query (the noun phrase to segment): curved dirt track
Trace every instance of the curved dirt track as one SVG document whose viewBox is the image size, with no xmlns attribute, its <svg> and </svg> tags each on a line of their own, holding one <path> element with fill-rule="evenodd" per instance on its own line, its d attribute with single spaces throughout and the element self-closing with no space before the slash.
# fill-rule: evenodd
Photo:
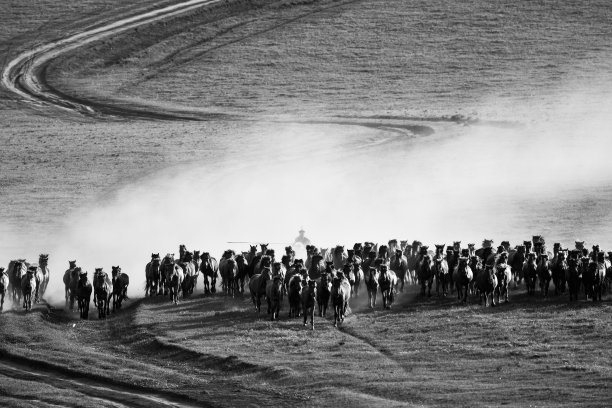
<svg viewBox="0 0 612 408">
<path fill-rule="evenodd" d="M 47 63 L 65 53 L 88 44 L 134 28 L 160 20 L 193 11 L 199 8 L 216 4 L 222 0 L 190 0 L 130 17 L 126 17 L 100 27 L 96 27 L 62 39 L 41 45 L 33 49 L 23 52 L 7 63 L 2 73 L 2 85 L 8 90 L 30 104 L 39 105 L 53 105 L 64 109 L 94 116 L 108 115 L 148 117 L 162 119 L 185 119 L 194 120 L 198 118 L 178 112 L 170 114 L 156 113 L 141 111 L 131 111 L 125 108 L 118 108 L 108 105 L 94 104 L 84 100 L 68 97 L 60 92 L 49 88 L 44 83 L 44 76 Z"/>
</svg>

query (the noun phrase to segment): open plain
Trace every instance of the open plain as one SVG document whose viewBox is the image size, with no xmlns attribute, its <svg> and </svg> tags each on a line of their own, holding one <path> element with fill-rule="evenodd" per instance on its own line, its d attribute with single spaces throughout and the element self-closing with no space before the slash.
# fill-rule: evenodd
<svg viewBox="0 0 612 408">
<path fill-rule="evenodd" d="M 351 313 L 337 329 L 329 318 L 316 318 L 314 332 L 301 325 L 301 319 L 288 319 L 286 302 L 276 323 L 255 312 L 249 297 L 203 296 L 200 283 L 194 296 L 174 306 L 165 298 L 144 299 L 144 267 L 152 252 L 176 252 L 179 243 L 220 256 L 224 249 L 248 250 L 247 242 L 291 242 L 301 225 L 320 247 L 397 238 L 421 239 L 429 245 L 492 238 L 519 243 L 537 233 L 571 248 L 576 238 L 612 251 L 609 219 L 612 214 L 611 107 L 612 8 L 607 1 L 579 2 L 431 1 L 227 0 L 136 26 L 60 52 L 41 65 L 23 64 L 49 99 L 30 99 L 0 87 L 0 264 L 22 257 L 32 261 L 41 253 L 50 253 L 51 280 L 47 298 L 29 313 L 9 305 L 0 315 L 0 406 L 438 406 L 612 406 L 611 308 L 609 293 L 600 304 L 584 300 L 569 304 L 567 296 L 526 296 L 524 285 L 512 290 L 509 304 L 484 309 L 472 297 L 466 307 L 453 298 L 422 298 L 415 287 L 400 295 L 390 311 L 366 308 L 366 293 L 351 301 Z M 69 1 L 0 2 L 0 52 L 3 72 L 21 53 L 129 18 L 171 6 L 178 1 L 101 0 Z M 65 310 L 61 278 L 70 258 L 87 270 L 119 264 L 131 276 L 130 303 L 107 320 L 80 321 L 77 314 Z"/>
</svg>

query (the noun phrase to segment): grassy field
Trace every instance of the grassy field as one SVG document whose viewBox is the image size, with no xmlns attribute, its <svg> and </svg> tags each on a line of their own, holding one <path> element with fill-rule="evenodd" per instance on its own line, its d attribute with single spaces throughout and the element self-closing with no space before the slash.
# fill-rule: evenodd
<svg viewBox="0 0 612 408">
<path fill-rule="evenodd" d="M 285 303 L 280 321 L 270 322 L 265 312 L 258 318 L 248 298 L 229 299 L 222 295 L 206 297 L 200 294 L 175 306 L 162 298 L 138 300 L 104 322 L 95 320 L 78 321 L 72 313 L 40 305 L 30 315 L 20 311 L 4 313 L 0 322 L 0 362 L 81 381 L 72 387 L 48 381 L 47 386 L 24 392 L 22 378 L 3 373 L 2 399 L 16 406 L 28 406 L 27 398 L 35 398 L 43 407 L 58 402 L 51 388 L 68 389 L 65 396 L 95 406 L 97 397 L 108 401 L 125 399 L 121 392 L 130 392 L 134 405 L 142 404 L 142 395 L 157 396 L 167 402 L 212 406 L 267 405 L 318 406 L 322 405 L 387 406 L 609 406 L 612 400 L 608 385 L 612 379 L 612 353 L 607 345 L 612 331 L 611 307 L 608 300 L 598 304 L 582 301 L 569 305 L 566 298 L 527 297 L 521 287 L 512 293 L 510 304 L 485 309 L 472 298 L 466 307 L 452 298 L 421 298 L 415 289 L 401 295 L 391 311 L 366 309 L 366 293 L 351 301 L 352 312 L 337 330 L 329 318 L 316 318 L 314 331 L 301 325 L 301 319 L 288 319 Z M 91 385 L 107 387 L 98 395 Z"/>
</svg>

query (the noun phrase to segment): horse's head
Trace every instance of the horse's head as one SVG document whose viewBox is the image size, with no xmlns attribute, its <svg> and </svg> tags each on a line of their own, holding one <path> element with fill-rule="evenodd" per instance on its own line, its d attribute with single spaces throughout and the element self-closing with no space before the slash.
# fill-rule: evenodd
<svg viewBox="0 0 612 408">
<path fill-rule="evenodd" d="M 423 256 L 428 254 L 428 251 L 429 247 L 427 246 L 420 246 L 420 255 L 424 255 Z"/>
<path fill-rule="evenodd" d="M 87 271 L 82 271 L 82 269 L 78 267 L 77 266 L 76 270 L 78 274 L 78 280 L 81 282 L 83 282 L 87 281 Z"/>
<path fill-rule="evenodd" d="M 306 254 L 308 255 L 312 255 L 314 247 L 314 246 L 309 244 L 307 245 L 306 246 Z"/>
<path fill-rule="evenodd" d="M 255 253 L 256 255 L 257 249 L 257 245 L 248 245 L 250 246 L 249 253 L 254 255 Z"/>
<path fill-rule="evenodd" d="M 315 296 L 316 285 L 316 281 L 315 280 L 311 280 L 308 282 L 308 286 L 311 292 L 310 292 L 313 297 Z"/>
<path fill-rule="evenodd" d="M 246 258 L 244 254 L 240 254 L 235 257 L 235 259 L 237 264 L 242 266 L 243 265 L 245 264 L 246 260 Z"/>
<path fill-rule="evenodd" d="M 506 240 L 507 241 L 502 241 L 500 245 L 504 248 L 504 250 L 508 251 L 509 250 L 511 245 L 510 246 L 510 242 Z"/>
<path fill-rule="evenodd" d="M 592 252 L 594 253 L 598 253 L 600 252 L 600 248 L 599 244 L 597 244 L 592 246 Z"/>
<path fill-rule="evenodd" d="M 523 254 L 523 256 L 526 252 L 526 248 L 525 245 L 518 245 L 516 248 L 518 254 Z"/>
<path fill-rule="evenodd" d="M 294 252 L 291 246 L 287 246 L 286 248 L 285 246 L 285 253 L 290 256 L 294 254 Z"/>
<path fill-rule="evenodd" d="M 468 267 L 468 258 L 466 257 L 459 257 L 459 261 L 458 265 L 460 269 L 464 269 Z"/>
<path fill-rule="evenodd" d="M 76 266 L 76 260 L 72 260 L 74 261 L 68 261 L 69 263 L 69 269 L 74 269 Z"/>
<path fill-rule="evenodd" d="M 200 251 L 198 250 L 194 250 L 193 255 L 193 256 L 192 260 L 196 260 L 200 259 Z"/>
<path fill-rule="evenodd" d="M 481 261 L 479 257 L 475 255 L 473 255 L 469 257 L 469 260 L 471 268 L 476 269 L 480 267 L 481 267 Z"/>
<path fill-rule="evenodd" d="M 562 262 L 566 260 L 566 255 L 565 251 L 561 248 L 558 249 L 557 258 L 559 262 Z"/>
<path fill-rule="evenodd" d="M 260 245 L 261 251 L 262 254 L 266 254 L 267 249 L 269 245 L 268 243 L 264 244 L 262 243 L 258 244 Z"/>
<path fill-rule="evenodd" d="M 395 250 L 395 256 L 397 260 L 401 259 L 403 255 L 403 254 L 402 250 L 398 248 L 398 249 Z"/>
<path fill-rule="evenodd" d="M 273 261 L 275 257 L 275 253 L 274 249 L 267 249 L 265 253 L 265 255 L 270 257 Z"/>
<path fill-rule="evenodd" d="M 112 276 L 115 278 L 121 271 L 121 270 L 120 266 L 112 266 Z"/>
<path fill-rule="evenodd" d="M 173 254 L 168 253 L 164 258 L 163 260 L 163 264 L 173 264 L 175 261 L 174 254 L 172 253 Z"/>
<path fill-rule="evenodd" d="M 42 266 L 46 266 L 48 262 L 49 255 L 47 254 L 40 254 L 39 257 L 39 264 Z"/>
<path fill-rule="evenodd" d="M 581 251 L 585 248 L 584 243 L 585 245 L 585 241 L 575 241 L 575 247 L 576 249 Z"/>
<path fill-rule="evenodd" d="M 604 263 L 605 261 L 605 253 L 603 252 L 597 252 L 597 262 L 600 263 Z"/>
<path fill-rule="evenodd" d="M 210 258 L 210 253 L 208 252 L 204 252 L 203 254 L 202 252 L 201 258 L 203 262 L 205 262 L 209 260 Z"/>
<path fill-rule="evenodd" d="M 363 249 L 363 253 L 365 254 L 369 254 L 367 253 L 372 252 L 373 247 L 374 246 L 369 244 L 371 243 L 365 243 Z"/>
<path fill-rule="evenodd" d="M 482 247 L 485 248 L 491 247 L 493 245 L 494 241 L 495 240 L 489 239 L 484 239 L 482 243 Z"/>
<path fill-rule="evenodd" d="M 503 264 L 507 263 L 508 259 L 508 251 L 507 253 L 504 249 L 499 255 L 498 262 L 499 264 Z"/>
<path fill-rule="evenodd" d="M 347 263 L 343 265 L 343 273 L 347 275 L 352 271 L 352 267 L 350 263 Z"/>
<path fill-rule="evenodd" d="M 435 251 L 436 256 L 442 256 L 444 252 L 444 247 L 445 249 L 446 244 L 443 244 L 439 245 L 437 244 L 435 245 L 436 249 L 436 253 Z"/>
<path fill-rule="evenodd" d="M 549 258 L 548 254 L 544 253 L 540 255 L 540 264 L 542 264 L 546 266 L 548 265 Z"/>
<path fill-rule="evenodd" d="M 400 247 L 403 251 L 408 245 L 408 241 L 406 240 L 400 240 Z"/>
<path fill-rule="evenodd" d="M 266 255 L 262 257 L 260 262 L 262 267 L 265 268 L 271 268 L 272 259 L 268 256 Z"/>
<path fill-rule="evenodd" d="M 474 243 L 468 243 L 468 248 L 470 251 L 471 252 L 475 251 L 475 247 L 477 245 Z"/>
<path fill-rule="evenodd" d="M 30 276 L 28 277 L 31 278 L 31 276 L 35 275 L 37 271 L 37 267 L 35 266 L 29 266 L 27 269 L 26 273 Z"/>
<path fill-rule="evenodd" d="M 274 262 L 272 265 L 273 274 L 275 275 L 280 273 L 281 271 L 281 263 L 279 262 Z"/>
<path fill-rule="evenodd" d="M 334 248 L 334 255 L 339 256 L 337 255 L 342 255 L 344 252 L 344 246 L 338 245 Z"/>
<path fill-rule="evenodd" d="M 535 245 L 537 243 L 545 244 L 545 240 L 544 240 L 543 236 L 539 235 L 535 235 L 537 236 L 532 236 L 532 241 L 534 244 Z"/>
<path fill-rule="evenodd" d="M 352 260 L 355 255 L 355 250 L 351 249 L 349 249 L 347 250 L 348 258 Z"/>
<path fill-rule="evenodd" d="M 388 246 L 386 245 L 381 245 L 379 248 L 378 253 L 380 257 L 386 257 L 388 253 Z"/>
<path fill-rule="evenodd" d="M 460 251 L 461 247 L 461 241 L 453 241 L 453 249 L 457 251 Z"/>
<path fill-rule="evenodd" d="M 413 252 L 417 252 L 422 245 L 422 242 L 415 240 L 414 240 L 411 245 L 413 250 Z"/>
<path fill-rule="evenodd" d="M 561 247 L 561 243 L 557 242 L 556 241 L 553 245 L 553 253 L 556 254 L 558 253 Z"/>
<path fill-rule="evenodd" d="M 353 247 L 353 250 L 356 252 L 363 250 L 363 246 L 362 243 L 355 243 Z"/>
<path fill-rule="evenodd" d="M 294 261 L 294 265 L 296 268 L 300 268 L 304 266 L 304 260 L 302 259 L 295 259 Z"/>
</svg>

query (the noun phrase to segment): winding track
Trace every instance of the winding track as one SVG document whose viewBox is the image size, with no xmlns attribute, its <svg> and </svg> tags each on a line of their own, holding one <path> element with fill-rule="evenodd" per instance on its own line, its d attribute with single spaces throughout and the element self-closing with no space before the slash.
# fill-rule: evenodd
<svg viewBox="0 0 612 408">
<path fill-rule="evenodd" d="M 197 118 L 184 113 L 169 114 L 149 113 L 137 110 L 131 111 L 129 109 L 97 104 L 87 101 L 69 97 L 41 83 L 40 74 L 44 72 L 47 63 L 60 55 L 88 44 L 146 24 L 182 14 L 207 6 L 222 2 L 224 0 L 190 0 L 138 15 L 121 19 L 112 23 L 90 29 L 68 37 L 42 45 L 30 50 L 23 52 L 7 63 L 2 72 L 1 81 L 3 87 L 20 98 L 27 103 L 38 106 L 51 105 L 72 111 L 95 116 L 109 115 L 132 116 L 145 116 L 164 119 L 181 119 L 196 120 Z"/>
</svg>

